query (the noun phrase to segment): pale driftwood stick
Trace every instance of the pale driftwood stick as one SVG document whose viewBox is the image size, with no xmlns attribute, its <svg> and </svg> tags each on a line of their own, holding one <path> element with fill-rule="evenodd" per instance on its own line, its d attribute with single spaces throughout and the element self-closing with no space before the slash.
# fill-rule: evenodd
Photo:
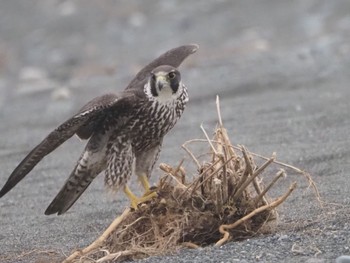
<svg viewBox="0 0 350 263">
<path fill-rule="evenodd" d="M 257 178 L 254 178 L 253 183 L 254 188 L 256 191 L 257 195 L 260 195 L 262 191 L 257 181 Z"/>
<path fill-rule="evenodd" d="M 180 169 L 182 165 L 183 164 L 185 159 L 183 157 L 177 166 L 175 170 L 176 174 L 179 170 L 180 172 Z"/>
<path fill-rule="evenodd" d="M 276 160 L 272 161 L 276 164 L 280 165 L 293 170 L 296 172 L 304 175 L 308 173 L 296 167 Z M 203 143 L 208 141 L 204 139 L 191 139 L 193 140 L 189 140 L 183 144 L 185 144 L 186 145 L 195 142 L 201 142 Z M 252 152 L 249 153 L 252 155 L 258 157 L 265 160 L 269 160 L 271 158 Z M 238 146 L 235 146 L 231 144 L 230 147 L 231 148 L 238 150 L 242 152 L 242 148 Z M 217 143 L 221 143 L 220 142 L 213 140 L 210 141 Z M 309 175 L 307 178 L 309 179 Z M 311 184 L 314 185 L 314 183 Z M 317 192 L 318 194 L 318 189 Z"/>
<path fill-rule="evenodd" d="M 177 184 L 183 188 L 187 188 L 187 186 L 183 184 L 183 183 L 179 181 L 179 179 L 175 173 L 177 172 L 174 169 L 174 168 L 167 164 L 163 163 L 162 162 L 159 166 L 159 168 L 163 171 L 169 176 L 176 181 Z"/>
<path fill-rule="evenodd" d="M 222 193 L 222 197 L 224 204 L 227 201 L 228 197 L 228 184 L 227 173 L 227 169 L 226 169 L 228 164 L 231 163 L 225 161 L 223 167 L 223 176 Z M 227 160 L 226 150 L 224 155 Z M 235 156 L 231 157 L 230 156 L 229 160 L 233 160 L 230 158 L 235 158 L 233 157 Z M 225 163 L 227 163 L 227 165 L 226 165 Z"/>
<path fill-rule="evenodd" d="M 212 164 L 201 173 L 191 184 L 187 186 L 187 189 L 179 196 L 179 200 L 190 188 L 193 188 L 191 187 L 197 188 L 197 184 L 199 183 L 201 177 L 215 165 L 220 161 L 219 159 L 214 163 Z"/>
<path fill-rule="evenodd" d="M 201 182 L 200 183 L 195 185 L 192 190 L 191 195 L 193 195 L 194 191 L 200 187 L 202 185 L 208 180 L 214 176 L 212 175 L 214 175 L 221 169 L 222 169 L 223 166 L 227 165 L 227 163 L 228 163 L 235 157 L 230 157 L 232 158 L 228 160 L 223 164 L 219 167 L 213 172 L 209 175 Z M 221 160 L 219 158 L 216 163 L 217 163 Z"/>
<path fill-rule="evenodd" d="M 251 159 L 248 154 L 247 150 L 244 146 L 240 146 L 242 147 L 242 153 L 245 160 L 246 165 L 246 169 L 249 175 L 252 175 L 254 171 L 251 161 Z"/>
<path fill-rule="evenodd" d="M 147 219 L 147 217 L 145 216 L 141 216 L 131 223 L 123 226 L 122 230 L 119 231 L 115 234 L 118 235 L 119 235 L 123 233 L 124 232 L 125 232 L 130 228 L 139 222 L 145 219 Z"/>
<path fill-rule="evenodd" d="M 192 249 L 195 249 L 202 248 L 196 244 L 192 242 L 184 242 L 180 244 L 183 245 L 181 246 Z"/>
<path fill-rule="evenodd" d="M 228 190 L 227 175 L 227 171 L 226 166 L 230 164 L 229 163 L 228 161 L 227 164 L 222 166 L 223 171 L 222 178 L 222 198 L 224 201 L 225 202 L 227 200 L 228 196 Z M 227 159 L 228 159 L 232 156 L 228 157 L 227 155 L 227 151 L 225 143 L 224 143 L 225 144 L 219 143 L 217 144 L 217 148 L 218 154 L 219 152 L 218 158 L 220 158 L 222 163 L 225 163 Z M 216 137 L 218 141 L 223 141 L 225 142 L 225 138 L 223 136 L 222 130 L 222 126 L 220 126 L 220 128 L 216 130 L 215 139 Z"/>
<path fill-rule="evenodd" d="M 274 162 L 274 161 L 276 157 L 276 153 L 274 152 L 273 152 L 271 157 L 260 167 L 256 170 L 255 169 L 254 174 L 260 174 L 264 169 L 265 171 L 265 168 L 273 162 Z"/>
<path fill-rule="evenodd" d="M 222 185 L 222 181 L 220 179 L 216 178 L 214 180 L 214 184 L 216 196 L 216 207 L 217 213 L 221 213 L 220 212 L 222 208 L 223 204 Z"/>
<path fill-rule="evenodd" d="M 224 141 L 224 145 L 229 148 L 228 149 L 229 155 L 231 155 L 230 158 L 233 154 L 234 157 L 236 155 L 232 148 L 231 146 L 230 148 L 231 143 L 228 136 L 227 131 L 223 126 L 223 123 L 221 115 L 220 100 L 219 96 L 217 94 L 216 99 L 216 103 L 218 118 L 220 127 L 220 131 L 222 135 Z"/>
<path fill-rule="evenodd" d="M 166 173 L 165 176 L 166 177 L 161 177 L 158 183 L 158 184 L 157 188 L 162 189 L 163 189 L 164 185 L 168 184 L 171 180 L 173 178 L 170 173 L 166 170 L 163 170 L 167 166 L 161 166 L 163 163 L 159 165 L 160 169 L 164 171 Z M 164 165 L 166 165 L 165 163 Z"/>
<path fill-rule="evenodd" d="M 247 153 L 246 151 L 248 157 L 250 161 L 250 166 L 253 168 L 250 168 L 254 171 L 256 170 L 258 166 L 256 164 L 254 159 L 250 153 L 246 148 Z M 260 177 L 258 176 L 253 179 L 252 184 L 258 195 L 261 193 L 261 189 L 257 179 Z M 263 198 L 264 202 L 263 203 L 264 205 L 267 204 L 267 200 L 264 196 Z"/>
<path fill-rule="evenodd" d="M 185 173 L 182 167 L 183 161 L 184 163 L 184 157 L 179 163 L 175 169 L 169 165 L 170 169 L 172 175 L 180 180 L 181 180 L 181 184 L 184 185 L 185 185 Z M 178 174 L 180 171 L 180 175 Z"/>
<path fill-rule="evenodd" d="M 228 154 L 231 155 L 235 155 L 231 153 L 230 149 L 232 149 L 230 146 L 230 141 L 227 137 L 227 133 L 225 136 L 225 128 L 219 126 L 216 130 L 214 136 L 211 140 L 212 143 L 216 143 L 218 148 L 219 147 L 220 147 L 227 150 Z M 223 152 L 222 150 L 221 152 Z"/>
<path fill-rule="evenodd" d="M 276 175 L 272 182 L 259 194 L 255 200 L 255 201 L 256 206 L 259 202 L 265 195 L 270 189 L 280 178 L 285 176 L 285 172 L 283 169 L 279 171 Z"/>
<path fill-rule="evenodd" d="M 224 235 L 215 245 L 216 246 L 220 246 L 225 243 L 229 239 L 230 235 L 228 231 L 227 230 L 233 229 L 243 223 L 247 220 L 260 213 L 264 211 L 269 209 L 273 209 L 285 201 L 288 197 L 293 191 L 296 187 L 296 183 L 293 183 L 289 188 L 287 192 L 282 196 L 278 198 L 269 204 L 260 207 L 256 209 L 247 215 L 233 223 L 234 224 L 225 225 L 221 225 L 219 228 L 219 232 Z"/>
<path fill-rule="evenodd" d="M 96 263 L 111 262 L 109 261 L 113 260 L 113 262 L 117 262 L 115 261 L 119 259 L 118 258 L 125 256 L 129 256 L 131 255 L 141 253 L 139 252 L 138 252 L 130 250 L 124 250 L 126 251 L 122 251 L 115 253 L 110 253 L 106 251 L 107 255 L 97 260 Z"/>
<path fill-rule="evenodd" d="M 252 166 L 250 162 L 251 162 L 249 158 L 245 148 L 242 148 L 242 151 L 245 162 L 245 168 L 244 172 L 243 172 L 241 177 L 236 186 L 236 193 L 234 194 L 234 198 L 242 193 L 237 194 L 238 191 L 244 191 L 245 187 L 243 189 L 242 187 L 246 182 L 248 179 L 250 177 L 248 176 L 253 174 Z M 254 177 L 253 178 L 254 180 Z"/>
<path fill-rule="evenodd" d="M 207 140 L 207 141 L 209 144 L 214 154 L 215 155 L 217 156 L 218 154 L 216 150 L 211 141 L 211 140 L 208 135 L 203 126 L 203 124 L 201 124 L 200 127 L 202 130 Z"/>
<path fill-rule="evenodd" d="M 280 165 L 289 169 L 293 170 L 297 173 L 301 174 L 302 175 L 307 179 L 309 183 L 309 187 L 312 187 L 315 193 L 317 199 L 320 203 L 321 207 L 324 202 L 322 199 L 318 189 L 310 174 L 294 166 L 278 161 L 274 160 L 273 162 L 276 164 Z M 265 160 L 269 160 L 269 158 L 256 153 L 251 152 L 252 155 L 260 158 Z M 241 151 L 242 149 L 239 147 L 231 145 L 232 148 L 237 149 Z M 204 141 L 205 140 L 201 141 L 204 142 Z"/>
<path fill-rule="evenodd" d="M 230 154 L 230 155 L 235 156 L 237 156 L 233 148 L 232 149 L 232 144 L 230 140 L 226 129 L 224 128 L 222 128 L 223 138 L 224 138 L 224 142 L 226 146 L 227 147 Z"/>
<path fill-rule="evenodd" d="M 308 181 L 309 182 L 309 186 L 314 190 L 316 197 L 319 202 L 321 206 L 326 201 L 322 200 L 322 199 L 318 189 L 310 174 L 294 166 L 287 164 L 283 162 L 274 160 L 273 163 L 277 164 L 292 170 L 299 174 L 303 175 Z M 191 139 L 193 140 L 189 140 L 183 144 L 185 145 L 196 142 L 199 142 L 203 143 L 208 141 L 204 139 Z M 249 153 L 252 155 L 258 157 L 265 160 L 269 160 L 271 158 L 252 152 Z M 237 150 L 242 151 L 242 148 L 231 144 L 229 147 L 232 149 L 236 149 Z M 213 142 L 220 143 L 220 142 L 213 140 L 211 141 Z"/>
<path fill-rule="evenodd" d="M 219 123 L 220 126 L 223 127 L 223 124 L 221 114 L 220 103 L 220 99 L 218 95 L 216 97 L 216 104 L 218 117 Z"/>
<path fill-rule="evenodd" d="M 223 167 L 223 174 L 224 172 L 223 183 L 224 185 L 223 194 L 224 201 L 225 203 L 228 198 L 229 185 L 228 182 L 228 169 L 234 170 L 234 162 L 237 156 L 233 154 L 234 155 L 230 154 L 230 149 L 227 144 L 230 142 L 226 142 L 225 147 L 223 148 L 225 160 L 233 160 Z M 224 134 L 222 134 L 224 142 L 225 141 L 226 141 Z"/>
<path fill-rule="evenodd" d="M 302 175 L 308 180 L 309 184 L 313 189 L 316 195 L 317 200 L 321 203 L 325 202 L 322 199 L 318 189 L 310 174 L 292 165 L 286 164 L 286 163 L 275 160 L 274 159 L 273 163 L 280 165 L 289 169 L 293 170 L 297 173 L 301 174 Z M 265 160 L 269 160 L 269 158 L 256 153 L 251 152 L 252 155 L 260 158 Z M 231 145 L 232 148 L 242 151 L 242 150 L 240 147 Z M 204 140 L 200 142 L 205 142 L 205 140 Z"/>
<path fill-rule="evenodd" d="M 272 163 L 275 157 L 273 153 L 273 156 L 267 161 L 259 168 L 245 181 L 235 193 L 233 196 L 234 199 L 241 195 L 242 193 L 246 188 L 254 179 L 255 178 L 270 164 Z"/>
<path fill-rule="evenodd" d="M 181 176 L 180 176 L 182 184 L 186 185 L 185 184 L 185 172 L 183 171 L 182 164 L 183 164 L 185 159 L 183 158 L 180 162 L 175 171 L 175 174 L 176 176 L 179 171 L 181 174 Z"/>
<path fill-rule="evenodd" d="M 262 191 L 260 186 L 258 182 L 257 183 L 257 178 L 259 177 L 257 177 L 253 179 L 253 183 L 254 189 L 255 189 L 258 196 L 262 194 L 261 193 Z M 265 196 L 262 196 L 263 205 L 269 204 L 268 203 L 268 202 Z M 256 165 L 254 162 L 254 167 L 256 167 Z M 250 158 L 252 158 L 251 156 L 250 154 Z"/>
<path fill-rule="evenodd" d="M 260 196 L 262 192 L 262 191 L 258 182 L 257 183 L 257 179 L 259 177 L 256 177 L 255 179 L 254 177 L 253 184 L 253 185 L 255 189 L 258 196 Z M 268 204 L 268 202 L 265 196 L 263 194 L 261 199 L 262 199 L 263 206 L 264 205 Z M 257 201 L 256 204 L 258 203 Z"/>
<path fill-rule="evenodd" d="M 130 212 L 131 208 L 128 208 L 124 210 L 124 212 L 119 217 L 115 219 L 112 223 L 105 231 L 102 235 L 91 244 L 87 247 L 82 250 L 78 250 L 76 251 L 66 259 L 61 263 L 69 263 L 79 256 L 81 256 L 85 255 L 95 249 L 96 249 L 102 245 L 103 243 L 108 237 L 120 224 L 126 217 Z"/>
<path fill-rule="evenodd" d="M 182 146 L 182 147 L 192 159 L 195 163 L 196 164 L 198 169 L 202 168 L 201 167 L 200 163 L 199 162 L 195 156 L 193 154 L 187 147 L 186 144 L 188 143 L 184 143 Z"/>
</svg>

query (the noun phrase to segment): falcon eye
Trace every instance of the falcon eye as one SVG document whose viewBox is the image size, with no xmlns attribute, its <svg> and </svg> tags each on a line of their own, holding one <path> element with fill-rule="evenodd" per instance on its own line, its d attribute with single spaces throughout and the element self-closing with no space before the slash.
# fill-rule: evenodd
<svg viewBox="0 0 350 263">
<path fill-rule="evenodd" d="M 176 73 L 174 72 L 170 72 L 168 75 L 170 79 L 174 79 L 176 77 Z"/>
<path fill-rule="evenodd" d="M 156 77 L 154 73 L 151 73 L 151 77 L 152 81 L 156 82 L 154 81 L 156 81 Z"/>
</svg>

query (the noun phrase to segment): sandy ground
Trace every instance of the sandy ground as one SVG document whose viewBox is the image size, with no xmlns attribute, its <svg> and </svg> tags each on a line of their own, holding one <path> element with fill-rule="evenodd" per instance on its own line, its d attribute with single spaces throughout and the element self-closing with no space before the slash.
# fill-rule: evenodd
<svg viewBox="0 0 350 263">
<path fill-rule="evenodd" d="M 88 100 L 110 91 L 123 89 L 139 69 L 163 51 L 184 43 L 199 43 L 201 49 L 181 67 L 184 80 L 190 91 L 191 101 L 181 121 L 166 138 L 160 161 L 175 164 L 185 155 L 180 146 L 187 139 L 204 138 L 199 127 L 202 122 L 209 131 L 216 124 L 215 95 L 220 94 L 224 121 L 234 143 L 244 144 L 252 151 L 269 156 L 273 151 L 277 152 L 278 159 L 309 171 L 313 176 L 325 201 L 332 204 L 321 208 L 303 180 L 293 173 L 273 191 L 274 195 L 282 193 L 292 181 L 297 181 L 300 187 L 280 209 L 280 225 L 276 233 L 222 246 L 200 250 L 184 250 L 175 255 L 150 258 L 141 262 L 303 262 L 313 263 L 334 262 L 336 257 L 350 253 L 349 195 L 350 145 L 349 134 L 350 114 L 350 1 L 307 0 L 287 1 L 268 0 L 220 1 L 103 1 L 82 0 L 72 1 L 46 0 L 20 1 L 0 1 L 0 179 L 1 185 L 20 161 L 46 134 L 75 112 Z M 62 216 L 45 216 L 44 211 L 67 177 L 84 146 L 78 139 L 73 138 L 38 165 L 21 184 L 0 200 L 0 262 L 38 262 L 43 256 L 40 251 L 57 251 L 61 257 L 74 249 L 88 245 L 129 204 L 122 193 L 113 198 L 105 194 L 102 175 L 95 181 L 68 213 Z M 154 183 L 161 173 L 157 168 L 153 176 Z M 139 187 L 134 181 L 131 186 L 135 191 Z M 17 255 L 35 250 L 32 254 Z"/>
</svg>

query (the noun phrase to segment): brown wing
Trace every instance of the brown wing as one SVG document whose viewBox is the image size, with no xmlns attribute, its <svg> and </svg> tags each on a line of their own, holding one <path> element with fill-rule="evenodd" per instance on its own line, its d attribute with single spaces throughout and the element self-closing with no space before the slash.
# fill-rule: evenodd
<svg viewBox="0 0 350 263">
<path fill-rule="evenodd" d="M 113 105 L 114 103 L 118 98 L 119 97 L 115 94 L 107 94 L 100 97 L 98 97 L 92 100 L 82 107 L 78 113 L 79 114 L 86 112 L 93 111 L 98 108 L 104 109 L 110 107 L 107 105 Z M 96 126 L 99 122 L 103 120 L 103 114 L 93 114 L 93 117 L 92 115 L 90 116 L 89 121 L 84 122 L 79 128 L 76 132 L 77 136 L 82 139 L 86 139 L 90 138 Z"/>
<path fill-rule="evenodd" d="M 49 134 L 44 140 L 31 151 L 15 169 L 10 176 L 0 192 L 0 198 L 8 192 L 28 174 L 42 159 L 71 137 L 89 122 L 97 118 L 101 118 L 105 115 L 106 111 L 112 110 L 118 113 L 126 110 L 132 105 L 133 95 L 125 93 L 118 97 L 116 94 L 108 94 L 94 99 L 88 103 L 75 115 L 66 121 Z"/>
<path fill-rule="evenodd" d="M 132 89 L 140 87 L 144 88 L 143 87 L 144 84 L 152 70 L 157 67 L 163 65 L 168 65 L 173 67 L 178 68 L 181 64 L 189 55 L 194 53 L 198 50 L 199 46 L 196 44 L 191 44 L 189 45 L 185 45 L 174 48 L 161 55 L 146 66 L 140 71 L 138 73 L 133 80 L 129 84 L 126 89 Z"/>
</svg>

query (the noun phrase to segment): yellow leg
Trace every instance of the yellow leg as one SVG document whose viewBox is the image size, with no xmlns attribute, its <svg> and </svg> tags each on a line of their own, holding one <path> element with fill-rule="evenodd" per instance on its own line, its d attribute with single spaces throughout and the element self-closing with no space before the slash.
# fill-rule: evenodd
<svg viewBox="0 0 350 263">
<path fill-rule="evenodd" d="M 143 186 L 146 192 L 150 190 L 150 185 L 147 177 L 146 174 L 141 174 L 143 175 L 138 176 L 139 180 Z"/>
<path fill-rule="evenodd" d="M 151 198 L 158 195 L 156 193 L 156 188 L 152 187 L 152 190 L 151 188 L 146 174 L 141 174 L 143 175 L 138 176 L 139 180 L 143 186 L 143 187 L 145 191 L 143 198 L 149 197 L 150 198 Z"/>
<path fill-rule="evenodd" d="M 130 200 L 131 202 L 131 206 L 136 210 L 138 206 L 138 204 L 145 202 L 155 197 L 157 197 L 157 193 L 156 192 L 152 192 L 147 195 L 144 196 L 140 198 L 133 194 L 131 190 L 130 190 L 128 186 L 125 186 L 124 188 L 124 192 Z"/>
</svg>

